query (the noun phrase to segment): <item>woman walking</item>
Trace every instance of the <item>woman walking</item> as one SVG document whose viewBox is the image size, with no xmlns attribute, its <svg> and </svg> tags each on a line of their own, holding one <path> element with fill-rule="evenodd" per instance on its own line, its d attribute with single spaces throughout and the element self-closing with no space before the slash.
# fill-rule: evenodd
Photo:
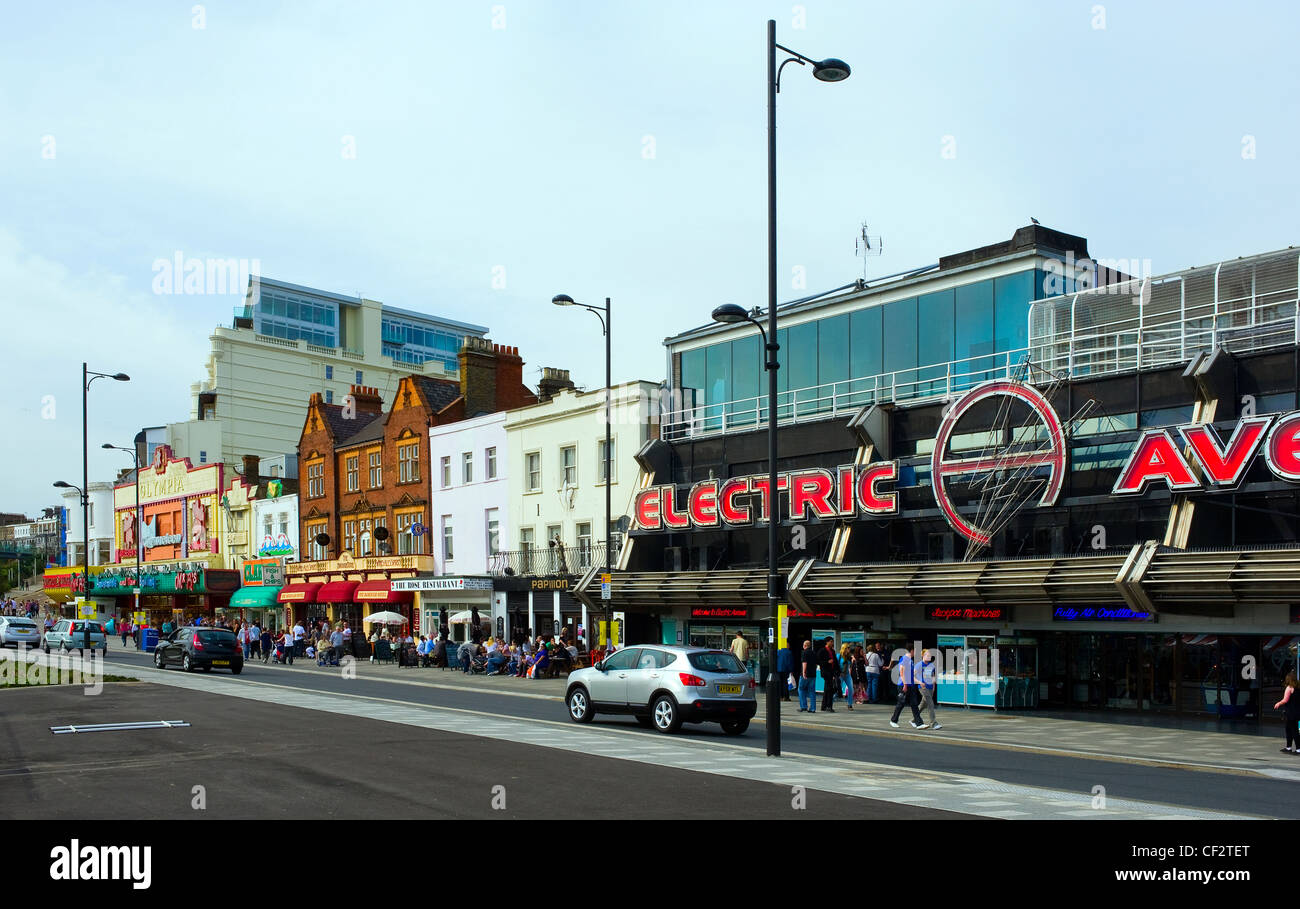
<svg viewBox="0 0 1300 909">
<path fill-rule="evenodd" d="M 1300 753 L 1300 700 L 1300 694 L 1297 690 L 1300 685 L 1294 672 L 1288 672 L 1285 682 L 1286 687 L 1283 698 L 1274 705 L 1274 709 L 1284 709 L 1285 736 L 1286 746 L 1280 751 L 1292 753 Z"/>
</svg>

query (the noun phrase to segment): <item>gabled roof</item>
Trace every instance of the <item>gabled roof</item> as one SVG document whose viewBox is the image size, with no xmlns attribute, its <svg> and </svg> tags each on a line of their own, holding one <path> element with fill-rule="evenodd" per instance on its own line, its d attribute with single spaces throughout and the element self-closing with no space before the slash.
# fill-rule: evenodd
<svg viewBox="0 0 1300 909">
<path fill-rule="evenodd" d="M 383 439 L 386 422 L 386 414 L 373 415 L 363 414 L 354 419 L 346 421 L 352 432 L 351 436 L 336 438 L 336 448 L 343 448 L 367 442 Z"/>
<path fill-rule="evenodd" d="M 459 398 L 461 394 L 459 383 L 434 379 L 426 376 L 414 375 L 412 377 L 418 385 L 419 390 L 431 413 L 439 412 Z"/>
</svg>

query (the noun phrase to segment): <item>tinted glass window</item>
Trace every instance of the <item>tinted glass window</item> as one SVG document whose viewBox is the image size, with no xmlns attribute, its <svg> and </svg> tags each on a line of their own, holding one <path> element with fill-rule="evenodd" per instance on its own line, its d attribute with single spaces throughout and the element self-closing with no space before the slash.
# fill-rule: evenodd
<svg viewBox="0 0 1300 909">
<path fill-rule="evenodd" d="M 789 328 L 789 346 L 781 348 L 790 369 L 789 387 L 795 390 L 814 387 L 818 384 L 818 322 L 808 322 Z"/>
<path fill-rule="evenodd" d="M 850 328 L 851 338 L 851 372 L 854 379 L 878 375 L 883 372 L 883 364 L 881 322 L 881 307 L 877 306 L 855 312 L 851 316 Z"/>
<path fill-rule="evenodd" d="M 1012 351 L 1028 346 L 1028 317 L 1029 305 L 1034 295 L 1034 272 L 1026 271 L 1018 274 L 995 278 L 995 341 L 998 351 Z"/>
<path fill-rule="evenodd" d="M 603 664 L 606 669 L 611 670 L 624 670 L 629 669 L 636 665 L 639 658 L 640 650 L 639 648 L 625 650 L 619 651 L 605 660 Z"/>
<path fill-rule="evenodd" d="M 711 404 L 724 402 L 730 399 L 731 383 L 730 379 L 731 355 L 731 343 L 723 343 L 707 347 L 706 362 L 706 379 L 707 383 L 706 400 Z"/>
<path fill-rule="evenodd" d="M 204 630 L 196 633 L 202 643 L 217 643 L 234 644 L 236 640 L 235 636 L 232 632 L 217 630 Z"/>
<path fill-rule="evenodd" d="M 764 391 L 762 380 L 764 354 L 760 336 L 756 333 L 750 336 L 731 341 L 732 355 L 732 397 L 737 400 L 760 396 Z"/>
<path fill-rule="evenodd" d="M 645 649 L 642 652 L 637 664 L 637 669 L 659 669 L 664 668 L 671 664 L 675 659 L 675 655 L 664 651 Z"/>
<path fill-rule="evenodd" d="M 742 674 L 746 672 L 745 668 L 732 653 L 724 651 L 712 651 L 688 654 L 688 660 L 693 667 L 702 672 L 736 674 Z"/>
<path fill-rule="evenodd" d="M 820 320 L 818 326 L 819 384 L 824 384 L 843 381 L 850 378 L 850 317 L 848 313 Z"/>
<path fill-rule="evenodd" d="M 913 368 L 917 365 L 917 340 L 916 297 L 887 303 L 883 308 L 884 348 L 884 368 L 886 372 L 891 372 Z"/>
</svg>

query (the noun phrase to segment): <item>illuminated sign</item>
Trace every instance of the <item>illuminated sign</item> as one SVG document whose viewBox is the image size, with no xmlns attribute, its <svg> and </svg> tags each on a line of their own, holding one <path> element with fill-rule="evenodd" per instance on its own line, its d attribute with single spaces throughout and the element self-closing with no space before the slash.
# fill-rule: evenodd
<svg viewBox="0 0 1300 909">
<path fill-rule="evenodd" d="M 1213 427 L 1206 424 L 1184 424 L 1175 428 L 1186 446 L 1186 456 L 1169 427 L 1144 432 L 1120 472 L 1113 489 L 1116 495 L 1142 494 L 1151 482 L 1162 482 L 1167 489 L 1179 492 L 1231 488 L 1239 484 L 1257 453 L 1262 448 L 1269 470 L 1282 480 L 1300 481 L 1300 411 L 1279 417 L 1269 416 L 1244 418 L 1237 424 L 1230 439 L 1225 444 Z"/>
<path fill-rule="evenodd" d="M 693 607 L 691 611 L 691 618 L 748 618 L 748 610 L 744 608 L 719 607 Z"/>
<path fill-rule="evenodd" d="M 1055 607 L 1053 611 L 1053 621 L 1130 621 L 1145 622 L 1154 621 L 1155 617 L 1153 612 L 1142 610 L 1136 610 L 1126 607 Z"/>
<path fill-rule="evenodd" d="M 955 607 L 926 606 L 926 616 L 927 620 L 948 621 L 993 621 L 998 622 L 1009 621 L 1009 610 L 1005 606 Z"/>
</svg>

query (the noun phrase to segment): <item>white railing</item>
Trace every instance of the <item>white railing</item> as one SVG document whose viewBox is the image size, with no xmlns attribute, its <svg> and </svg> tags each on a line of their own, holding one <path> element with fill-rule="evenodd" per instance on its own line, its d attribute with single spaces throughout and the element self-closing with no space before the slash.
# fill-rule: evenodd
<svg viewBox="0 0 1300 909">
<path fill-rule="evenodd" d="M 780 423 L 797 423 L 850 413 L 873 403 L 950 399 L 986 380 L 1011 377 L 1037 383 L 1054 376 L 1082 377 L 1158 368 L 1187 362 L 1199 352 L 1222 348 L 1241 353 L 1300 344 L 1297 300 L 1300 295 L 1300 252 L 1288 249 L 1151 278 L 1146 278 L 1032 302 L 1029 314 L 1029 347 L 787 391 L 778 394 L 777 418 Z M 668 441 L 740 431 L 767 425 L 767 394 L 757 396 L 666 411 L 661 420 L 661 437 Z"/>
</svg>

